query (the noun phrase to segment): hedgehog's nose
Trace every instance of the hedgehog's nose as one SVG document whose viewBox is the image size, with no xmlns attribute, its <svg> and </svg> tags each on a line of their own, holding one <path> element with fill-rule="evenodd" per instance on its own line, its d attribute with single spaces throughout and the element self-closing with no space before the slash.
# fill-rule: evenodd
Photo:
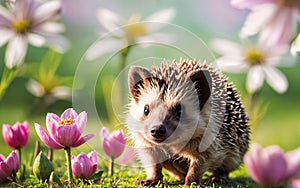
<svg viewBox="0 0 300 188">
<path fill-rule="evenodd" d="M 161 138 L 166 134 L 166 130 L 165 126 L 161 125 L 162 126 L 156 126 L 152 127 L 151 131 L 150 131 L 152 136 L 156 138 Z"/>
</svg>

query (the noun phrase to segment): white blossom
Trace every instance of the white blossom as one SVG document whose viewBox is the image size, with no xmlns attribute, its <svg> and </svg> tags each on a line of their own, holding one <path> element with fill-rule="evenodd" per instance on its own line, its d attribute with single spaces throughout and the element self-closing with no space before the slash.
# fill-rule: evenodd
<svg viewBox="0 0 300 188">
<path fill-rule="evenodd" d="M 42 4 L 37 2 L 34 0 L 18 0 L 13 3 L 13 6 L 9 6 L 6 8 L 0 5 L 0 47 L 7 43 L 8 43 L 5 55 L 5 62 L 7 67 L 11 68 L 18 65 L 22 63 L 26 54 L 27 50 L 28 43 L 35 46 L 39 47 L 44 46 L 49 46 L 55 49 L 60 52 L 64 52 L 68 48 L 68 43 L 66 39 L 58 34 L 64 31 L 64 26 L 60 24 L 52 21 L 59 15 L 61 8 L 61 2 L 56 0 L 50 1 Z"/>
<path fill-rule="evenodd" d="M 221 57 L 216 60 L 217 65 L 223 70 L 227 72 L 236 73 L 246 72 L 248 71 L 246 84 L 247 90 L 251 93 L 258 91 L 262 87 L 264 80 L 278 93 L 285 93 L 288 87 L 288 82 L 284 74 L 275 67 L 281 63 L 282 56 L 286 49 L 282 49 L 278 48 L 271 49 L 261 45 L 254 46 L 249 44 L 244 46 L 227 40 L 216 39 L 212 41 L 211 46 L 216 52 L 222 55 Z"/>
</svg>

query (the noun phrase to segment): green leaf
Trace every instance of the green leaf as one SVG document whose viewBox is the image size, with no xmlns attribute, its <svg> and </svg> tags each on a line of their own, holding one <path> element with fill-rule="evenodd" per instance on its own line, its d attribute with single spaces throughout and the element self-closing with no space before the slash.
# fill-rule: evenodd
<svg viewBox="0 0 300 188">
<path fill-rule="evenodd" d="M 61 62 L 62 58 L 62 54 L 59 53 L 52 50 L 49 50 L 46 54 L 42 60 L 40 64 L 40 68 L 39 73 L 41 80 L 52 80 L 58 67 Z"/>
<path fill-rule="evenodd" d="M 93 175 L 90 179 L 94 180 L 98 180 L 101 179 L 103 172 L 103 170 L 99 170 L 98 172 Z"/>
</svg>

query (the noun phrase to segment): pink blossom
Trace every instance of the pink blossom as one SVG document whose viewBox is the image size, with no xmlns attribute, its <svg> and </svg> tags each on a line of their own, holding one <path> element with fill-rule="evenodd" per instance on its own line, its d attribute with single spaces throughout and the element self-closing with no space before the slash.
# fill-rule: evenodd
<svg viewBox="0 0 300 188">
<path fill-rule="evenodd" d="M 97 154 L 94 150 L 87 155 L 84 153 L 79 154 L 76 158 L 76 156 L 72 156 L 71 159 L 72 167 L 72 171 L 73 175 L 77 178 L 82 178 L 87 179 L 91 177 L 95 172 L 97 168 L 98 164 L 98 159 Z"/>
<path fill-rule="evenodd" d="M 19 149 L 26 146 L 26 145 L 28 141 L 29 132 L 28 123 L 29 122 L 25 121 L 22 123 L 18 122 L 11 126 L 7 124 L 3 124 L 2 131 L 3 137 L 6 144 L 10 147 L 14 149 Z"/>
<path fill-rule="evenodd" d="M 300 170 L 300 149 L 288 152 L 285 154 L 279 147 L 275 145 L 262 149 L 259 144 L 253 144 L 250 151 L 248 151 L 244 157 L 244 162 L 247 170 L 252 179 L 259 184 L 265 186 L 269 186 L 271 187 L 278 186 L 294 177 Z"/>
<path fill-rule="evenodd" d="M 291 187 L 292 188 L 300 188 L 300 179 L 294 179 L 296 180 L 292 180 Z"/>
<path fill-rule="evenodd" d="M 114 132 L 110 133 L 109 132 L 106 127 L 102 128 L 100 132 L 101 142 L 102 147 L 104 151 L 108 156 L 112 158 L 116 158 L 120 156 L 124 150 L 126 142 L 126 139 L 122 130 L 112 131 Z"/>
<path fill-rule="evenodd" d="M 12 151 L 7 158 L 0 154 L 0 183 L 4 182 L 10 177 L 11 177 L 13 173 L 18 171 L 19 169 L 20 164 L 19 163 L 19 159 L 17 154 L 16 151 Z"/>
<path fill-rule="evenodd" d="M 94 134 L 89 134 L 84 136 L 80 138 L 81 135 L 86 125 L 87 120 L 87 116 L 86 112 L 82 112 L 78 115 L 71 107 L 63 112 L 60 118 L 56 114 L 48 113 L 46 119 L 46 124 L 49 134 L 45 131 L 43 127 L 36 123 L 35 124 L 35 128 L 38 135 L 47 147 L 54 149 L 59 149 L 73 147 L 77 147 L 81 145 L 94 136 Z"/>
<path fill-rule="evenodd" d="M 251 12 L 247 18 L 241 31 L 240 35 L 243 37 L 251 36 L 260 32 L 260 37 L 259 42 L 270 47 L 273 47 L 277 45 L 281 45 L 283 46 L 288 45 L 291 39 L 295 33 L 297 21 L 300 17 L 300 0 L 231 0 L 231 4 L 235 7 L 244 9 L 246 8 L 251 9 Z"/>
</svg>

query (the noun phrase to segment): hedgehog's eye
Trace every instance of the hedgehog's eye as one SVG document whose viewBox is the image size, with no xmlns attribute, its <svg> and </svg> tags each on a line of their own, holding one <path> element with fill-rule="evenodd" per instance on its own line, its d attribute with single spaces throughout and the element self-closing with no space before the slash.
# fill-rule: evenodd
<svg viewBox="0 0 300 188">
<path fill-rule="evenodd" d="M 178 120 L 181 116 L 183 112 L 183 110 L 181 106 L 181 104 L 179 104 L 174 107 L 174 112 L 176 116 L 177 119 L 178 117 Z"/>
<path fill-rule="evenodd" d="M 144 108 L 144 115 L 147 116 L 149 114 L 150 110 L 149 105 L 145 105 Z"/>
</svg>

